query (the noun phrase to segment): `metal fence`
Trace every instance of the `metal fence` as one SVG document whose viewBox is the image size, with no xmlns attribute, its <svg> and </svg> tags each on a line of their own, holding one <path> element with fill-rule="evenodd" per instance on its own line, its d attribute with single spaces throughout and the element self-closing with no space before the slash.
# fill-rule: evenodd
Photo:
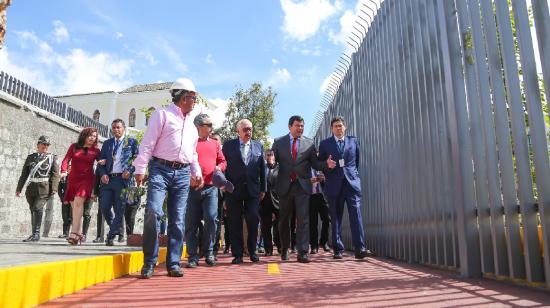
<svg viewBox="0 0 550 308">
<path fill-rule="evenodd" d="M 475 0 L 440 1 L 436 0 L 386 0 L 380 7 L 337 90 L 314 133 L 316 141 L 331 135 L 330 118 L 341 114 L 349 121 L 348 132 L 358 137 L 362 146 L 361 169 L 363 196 L 363 211 L 369 248 L 379 255 L 407 261 L 457 269 L 464 275 L 473 277 L 486 276 L 524 280 L 530 283 L 550 285 L 550 207 L 550 172 L 547 129 L 549 121 L 546 102 L 550 95 L 550 20 L 547 0 L 533 0 L 531 9 L 524 0 L 505 1 Z M 533 41 L 538 41 L 538 51 L 534 47 Z M 537 59 L 541 65 L 537 73 Z"/>
<path fill-rule="evenodd" d="M 0 71 L 0 91 L 13 96 L 27 103 L 42 109 L 50 113 L 58 116 L 81 127 L 96 127 L 100 136 L 108 137 L 109 131 L 108 126 L 102 124 L 83 114 L 81 111 L 74 109 L 66 104 L 55 99 L 17 79 L 2 71 Z"/>
</svg>

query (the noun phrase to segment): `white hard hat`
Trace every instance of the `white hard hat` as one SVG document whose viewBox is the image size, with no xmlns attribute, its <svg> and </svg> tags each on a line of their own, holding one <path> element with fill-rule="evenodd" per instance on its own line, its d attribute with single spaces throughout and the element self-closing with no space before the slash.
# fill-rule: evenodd
<svg viewBox="0 0 550 308">
<path fill-rule="evenodd" d="M 186 78 L 179 78 L 174 82 L 170 88 L 171 91 L 183 90 L 193 92 L 197 92 L 195 87 L 193 83 L 190 79 Z"/>
</svg>

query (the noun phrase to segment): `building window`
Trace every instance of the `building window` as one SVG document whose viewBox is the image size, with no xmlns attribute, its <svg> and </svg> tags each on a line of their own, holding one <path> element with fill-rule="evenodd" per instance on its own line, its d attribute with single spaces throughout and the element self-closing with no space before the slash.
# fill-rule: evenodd
<svg viewBox="0 0 550 308">
<path fill-rule="evenodd" d="M 129 127 L 135 127 L 136 113 L 135 108 L 132 108 L 129 114 Z"/>
<path fill-rule="evenodd" d="M 98 121 L 99 121 L 100 117 L 100 113 L 99 110 L 95 110 L 93 114 L 93 120 Z"/>
<path fill-rule="evenodd" d="M 149 119 L 154 111 L 157 110 L 153 107 L 150 107 L 145 114 L 145 122 L 146 126 L 148 125 L 149 121 Z"/>
</svg>

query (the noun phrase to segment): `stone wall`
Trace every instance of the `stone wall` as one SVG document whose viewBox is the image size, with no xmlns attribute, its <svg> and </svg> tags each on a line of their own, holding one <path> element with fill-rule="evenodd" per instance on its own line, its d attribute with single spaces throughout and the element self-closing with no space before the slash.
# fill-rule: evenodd
<svg viewBox="0 0 550 308">
<path fill-rule="evenodd" d="M 77 140 L 80 129 L 73 124 L 25 103 L 18 99 L 0 92 L 0 238 L 6 238 L 23 239 L 31 233 L 30 214 L 27 203 L 24 197 L 18 198 L 14 194 L 24 161 L 27 155 L 35 151 L 36 143 L 39 136 L 44 135 L 50 137 L 51 144 L 49 151 L 57 155 L 60 164 L 70 144 Z M 57 195 L 48 203 L 43 223 L 42 232 L 45 236 L 56 237 L 62 233 L 61 203 Z M 87 235 L 90 240 L 96 237 L 96 224 L 97 202 L 95 202 L 92 209 L 92 221 Z M 135 232 L 139 233 L 142 229 L 141 219 L 143 215 L 141 211 L 137 215 Z"/>
</svg>

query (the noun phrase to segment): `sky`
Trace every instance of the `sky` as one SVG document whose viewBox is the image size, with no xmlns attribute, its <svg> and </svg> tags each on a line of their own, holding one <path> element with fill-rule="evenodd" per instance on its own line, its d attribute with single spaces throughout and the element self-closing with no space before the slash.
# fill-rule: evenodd
<svg viewBox="0 0 550 308">
<path fill-rule="evenodd" d="M 163 0 L 151 1 L 57 0 L 53 1 L 12 1 L 7 13 L 7 33 L 4 47 L 0 52 L 0 69 L 53 96 L 104 91 L 119 91 L 136 84 L 172 81 L 181 77 L 191 77 L 202 96 L 222 104 L 228 100 L 238 87 L 248 88 L 253 82 L 260 82 L 265 86 L 271 86 L 277 92 L 274 123 L 269 127 L 272 138 L 288 133 L 287 121 L 291 115 L 298 114 L 304 117 L 307 134 L 330 76 L 341 53 L 350 53 L 350 48 L 346 41 L 361 10 L 362 3 L 355 0 L 287 0 L 173 1 Z"/>
</svg>

